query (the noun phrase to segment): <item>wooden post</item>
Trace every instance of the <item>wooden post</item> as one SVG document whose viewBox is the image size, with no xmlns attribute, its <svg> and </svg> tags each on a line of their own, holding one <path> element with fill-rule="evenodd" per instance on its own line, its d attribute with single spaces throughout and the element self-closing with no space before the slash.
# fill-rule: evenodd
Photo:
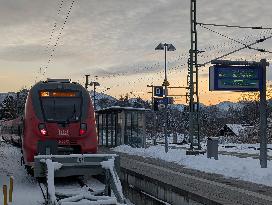
<svg viewBox="0 0 272 205">
<path fill-rule="evenodd" d="M 13 181 L 14 183 L 13 177 L 10 177 L 10 181 L 9 194 L 9 202 L 13 202 L 12 201 L 13 196 L 12 198 L 13 193 Z"/>
<path fill-rule="evenodd" d="M 7 205 L 7 185 L 3 185 L 3 193 L 4 201 L 3 199 L 4 203 L 2 204 Z"/>
</svg>

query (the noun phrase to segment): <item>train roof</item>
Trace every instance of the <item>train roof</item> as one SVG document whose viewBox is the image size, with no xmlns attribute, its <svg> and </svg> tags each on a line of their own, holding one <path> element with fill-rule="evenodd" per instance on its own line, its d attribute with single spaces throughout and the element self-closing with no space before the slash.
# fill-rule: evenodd
<svg viewBox="0 0 272 205">
<path fill-rule="evenodd" d="M 71 79 L 52 79 L 48 78 L 47 81 L 44 82 L 51 83 L 53 82 L 58 83 L 70 83 L 71 81 Z"/>
<path fill-rule="evenodd" d="M 86 90 L 83 86 L 78 83 L 74 82 L 70 82 L 72 81 L 69 79 L 49 79 L 49 78 L 45 81 L 41 81 L 35 84 L 30 90 L 30 92 L 32 92 L 36 90 L 48 89 L 53 90 Z"/>
</svg>

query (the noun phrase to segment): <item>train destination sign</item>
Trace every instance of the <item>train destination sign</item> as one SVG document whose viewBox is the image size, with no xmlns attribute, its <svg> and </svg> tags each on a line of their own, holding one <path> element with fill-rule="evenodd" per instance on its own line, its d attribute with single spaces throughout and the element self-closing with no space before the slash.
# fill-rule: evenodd
<svg viewBox="0 0 272 205">
<path fill-rule="evenodd" d="M 225 91 L 257 91 L 261 90 L 263 76 L 261 70 L 258 66 L 243 66 L 215 65 L 210 67 L 209 72 L 209 90 L 212 91 L 218 90 Z"/>
</svg>

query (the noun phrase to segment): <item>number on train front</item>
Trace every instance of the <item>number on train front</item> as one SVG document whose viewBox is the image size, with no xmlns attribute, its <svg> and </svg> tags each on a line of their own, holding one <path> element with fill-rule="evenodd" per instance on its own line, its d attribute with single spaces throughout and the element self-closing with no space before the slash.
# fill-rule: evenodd
<svg viewBox="0 0 272 205">
<path fill-rule="evenodd" d="M 77 160 L 78 163 L 84 163 L 84 157 L 78 157 Z"/>
</svg>

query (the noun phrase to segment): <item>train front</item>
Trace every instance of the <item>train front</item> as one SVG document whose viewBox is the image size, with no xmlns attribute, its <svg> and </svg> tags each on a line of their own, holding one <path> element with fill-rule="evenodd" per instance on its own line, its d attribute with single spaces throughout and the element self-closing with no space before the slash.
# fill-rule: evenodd
<svg viewBox="0 0 272 205">
<path fill-rule="evenodd" d="M 60 155 L 73 154 L 97 153 L 97 137 L 94 111 L 89 94 L 85 88 L 76 83 L 72 83 L 68 80 L 49 80 L 47 81 L 38 83 L 30 90 L 26 105 L 24 121 L 23 146 L 23 150 L 24 160 L 27 166 L 33 166 L 34 156 L 41 154 L 56 154 Z"/>
</svg>

